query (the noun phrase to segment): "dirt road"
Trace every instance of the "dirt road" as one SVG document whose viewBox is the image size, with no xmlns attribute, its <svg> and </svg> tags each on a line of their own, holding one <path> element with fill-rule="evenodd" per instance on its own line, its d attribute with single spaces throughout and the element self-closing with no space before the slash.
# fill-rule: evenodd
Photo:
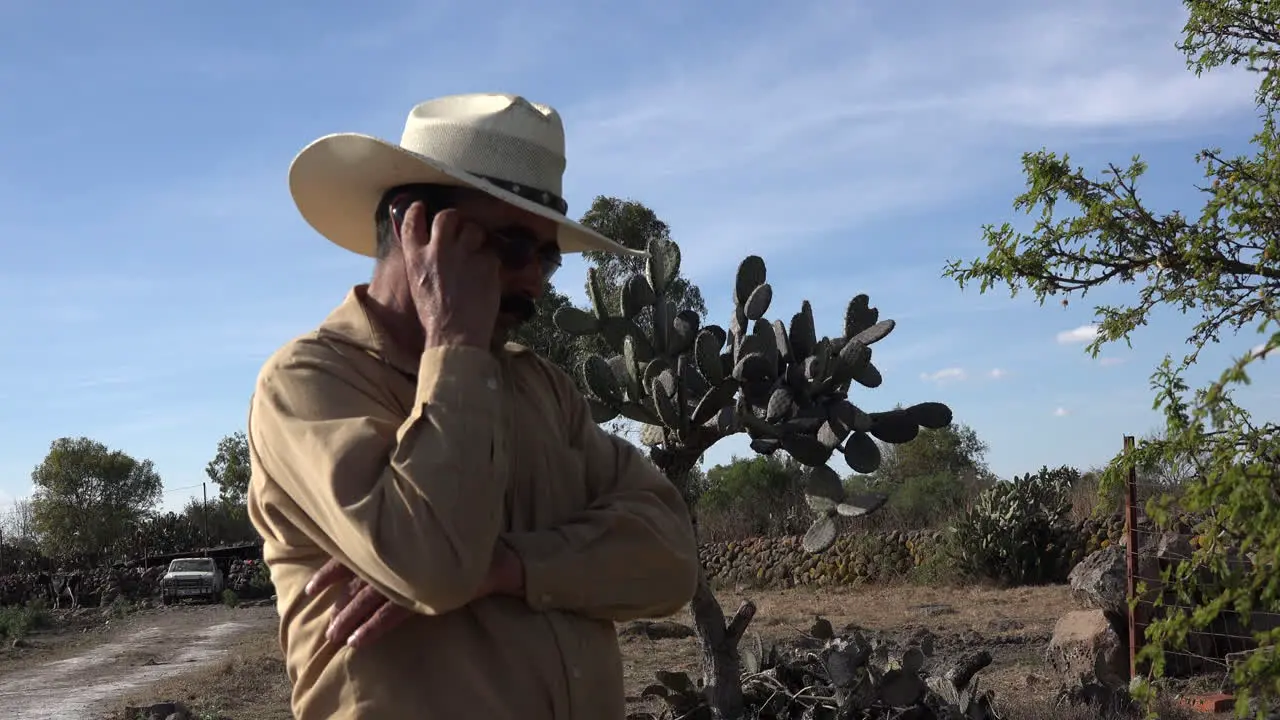
<svg viewBox="0 0 1280 720">
<path fill-rule="evenodd" d="M 226 657 L 241 637 L 260 637 L 273 631 L 277 618 L 273 606 L 233 608 L 218 605 L 172 608 L 143 612 L 118 621 L 118 626 L 89 639 L 59 636 L 56 632 L 30 638 L 33 651 L 0 665 L 0 720 L 94 720 L 103 716 L 120 699 L 146 690 L 162 681 L 197 672 Z"/>
</svg>

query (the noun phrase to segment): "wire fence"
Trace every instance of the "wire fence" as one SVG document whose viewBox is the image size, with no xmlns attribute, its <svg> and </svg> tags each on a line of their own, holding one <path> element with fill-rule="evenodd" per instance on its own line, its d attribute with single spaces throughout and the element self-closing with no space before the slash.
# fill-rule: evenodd
<svg viewBox="0 0 1280 720">
<path fill-rule="evenodd" d="M 1193 568 L 1198 580 L 1195 597 L 1177 590 L 1169 580 L 1180 565 L 1191 562 L 1196 549 L 1206 542 L 1230 543 L 1223 538 L 1206 538 L 1200 522 L 1181 513 L 1170 513 L 1172 519 L 1160 524 L 1146 512 L 1154 501 L 1176 501 L 1179 488 L 1186 479 L 1166 473 L 1139 473 L 1136 468 L 1129 468 L 1125 491 L 1125 524 L 1127 595 L 1132 609 L 1129 615 L 1129 659 L 1131 676 L 1136 677 L 1147 671 L 1137 656 L 1148 641 L 1146 630 L 1152 621 L 1176 612 L 1193 613 L 1215 597 L 1225 575 L 1204 565 Z M 1189 632 L 1184 643 L 1162 646 L 1165 677 L 1186 677 L 1196 675 L 1226 675 L 1236 653 L 1244 653 L 1257 648 L 1254 633 L 1280 626 L 1280 612 L 1254 611 L 1248 617 L 1225 608 L 1207 627 Z M 1252 559 L 1228 545 L 1224 550 L 1228 572 L 1248 570 Z M 1123 440 L 1126 452 L 1134 448 L 1135 438 L 1127 435 Z"/>
</svg>

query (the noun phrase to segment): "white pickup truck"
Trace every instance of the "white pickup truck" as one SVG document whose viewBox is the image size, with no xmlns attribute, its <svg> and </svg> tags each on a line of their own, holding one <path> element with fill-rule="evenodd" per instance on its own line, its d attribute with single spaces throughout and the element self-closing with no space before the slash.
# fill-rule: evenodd
<svg viewBox="0 0 1280 720">
<path fill-rule="evenodd" d="M 196 597 L 207 599 L 215 602 L 219 600 L 225 586 L 224 576 L 212 558 L 179 558 L 172 560 L 161 582 L 162 603 L 167 604 L 183 598 Z"/>
</svg>

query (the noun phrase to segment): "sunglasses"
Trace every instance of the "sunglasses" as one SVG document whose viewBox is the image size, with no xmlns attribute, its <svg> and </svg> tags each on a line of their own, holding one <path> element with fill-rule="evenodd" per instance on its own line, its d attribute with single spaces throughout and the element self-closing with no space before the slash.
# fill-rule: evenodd
<svg viewBox="0 0 1280 720">
<path fill-rule="evenodd" d="M 530 231 L 521 227 L 513 227 L 497 230 L 486 230 L 495 251 L 504 267 L 512 271 L 524 270 L 530 263 L 537 262 L 540 266 L 543 281 L 549 281 L 562 264 L 562 251 L 556 242 L 547 243 Z"/>
<path fill-rule="evenodd" d="M 527 228 L 516 226 L 499 229 L 482 228 L 487 235 L 489 245 L 498 256 L 504 268 L 510 271 L 522 271 L 535 261 L 539 264 L 544 281 L 549 281 L 562 264 L 562 251 L 556 242 L 547 243 Z M 404 214 L 414 199 L 406 197 L 403 201 L 392 203 L 391 211 L 397 227 L 403 224 Z"/>
</svg>

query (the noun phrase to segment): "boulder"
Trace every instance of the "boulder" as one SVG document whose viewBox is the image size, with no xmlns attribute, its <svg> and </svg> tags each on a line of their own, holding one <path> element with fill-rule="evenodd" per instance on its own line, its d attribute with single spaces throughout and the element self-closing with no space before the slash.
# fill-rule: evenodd
<svg viewBox="0 0 1280 720">
<path fill-rule="evenodd" d="M 1045 655 L 1046 662 L 1058 673 L 1067 686 L 1081 687 L 1095 684 L 1110 688 L 1127 687 L 1129 681 L 1128 650 L 1126 640 L 1116 631 L 1103 609 L 1074 610 L 1063 616 L 1056 625 Z"/>
<path fill-rule="evenodd" d="M 1113 621 L 1128 617 L 1127 594 L 1127 568 L 1124 549 L 1114 545 L 1097 551 L 1085 557 L 1070 573 L 1068 578 L 1073 598 L 1084 608 L 1105 610 L 1112 615 Z"/>
</svg>

